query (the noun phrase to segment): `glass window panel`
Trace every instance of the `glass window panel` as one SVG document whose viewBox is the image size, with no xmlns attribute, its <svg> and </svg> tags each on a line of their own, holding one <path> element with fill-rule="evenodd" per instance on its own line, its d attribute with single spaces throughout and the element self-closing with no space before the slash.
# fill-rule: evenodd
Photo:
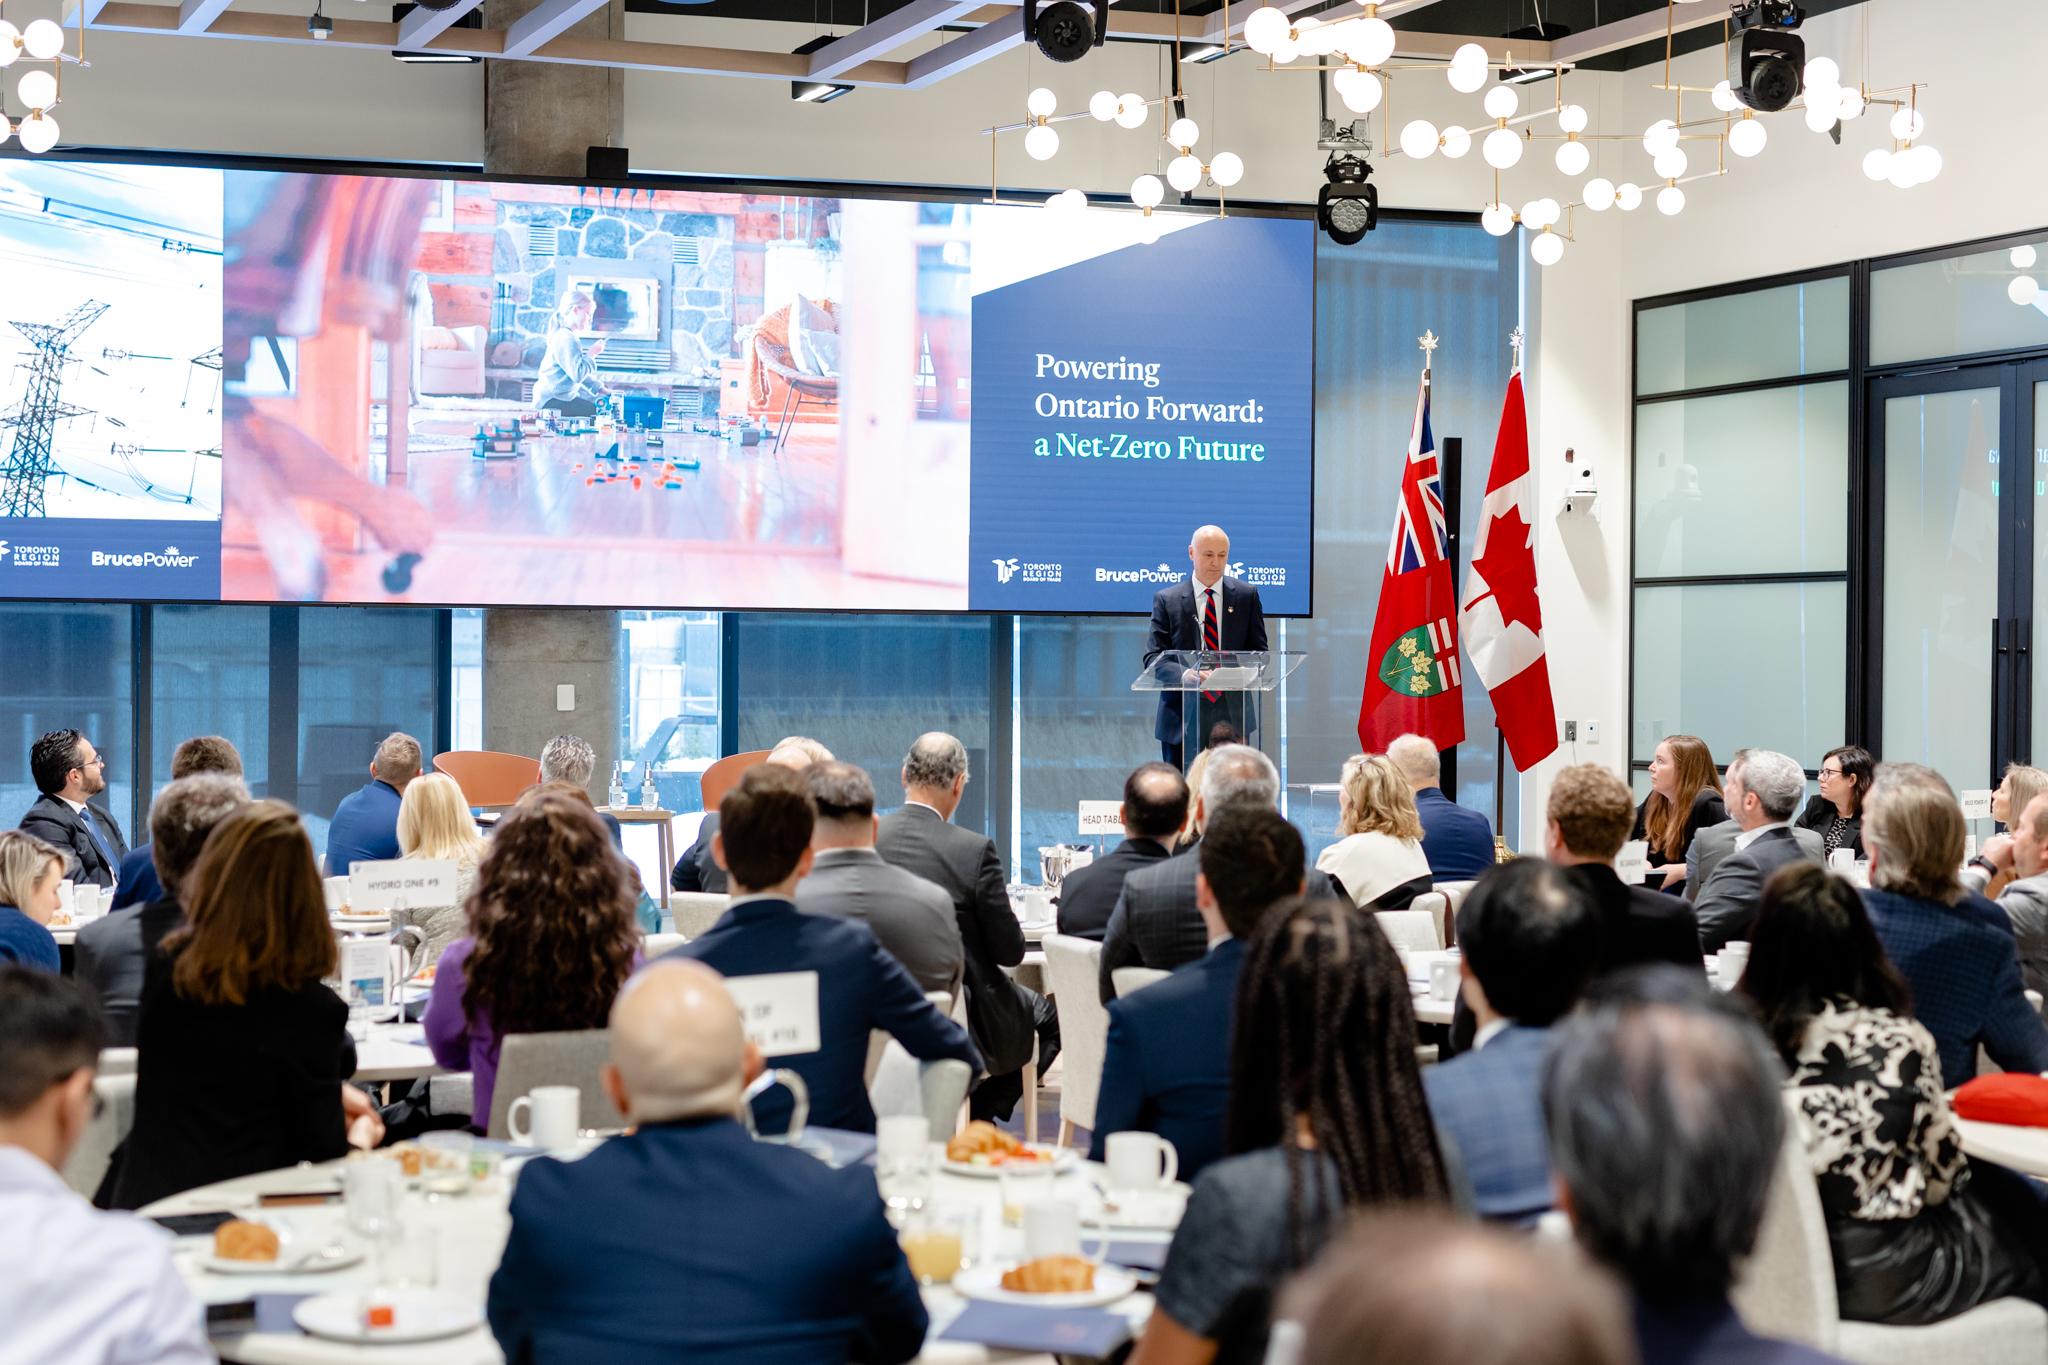
<svg viewBox="0 0 2048 1365">
<path fill-rule="evenodd" d="M 1842 742 L 1845 715 L 1846 583 L 1816 583 L 1660 586 L 1635 588 L 1631 761 L 1645 764 L 1664 735 L 1687 732 L 1704 738 L 1719 765 L 1738 747 L 1761 747 L 1785 752 L 1805 766 L 1816 766 L 1823 751 Z"/>
<path fill-rule="evenodd" d="M 179 742 L 196 735 L 215 734 L 227 737 L 241 753 L 246 779 L 256 796 L 270 796 L 271 628 L 272 608 L 252 606 L 168 605 L 151 608 L 149 698 L 152 709 L 152 779 L 157 789 L 170 780 L 171 757 Z"/>
<path fill-rule="evenodd" d="M 2035 540 L 2033 599 L 2035 619 L 2048 623 L 2048 545 L 2048 383 L 2036 383 L 2034 390 L 2034 452 L 2030 479 L 2033 499 L 2032 523 Z M 2048 695 L 2048 634 L 2037 630 L 2032 646 L 2033 667 L 2033 714 L 2039 735 L 2033 740 L 2033 754 L 2038 759 L 2048 759 L 2048 728 Z"/>
<path fill-rule="evenodd" d="M 299 701 L 296 798 L 318 851 L 324 852 L 328 820 L 341 799 L 368 781 L 367 770 L 378 742 L 395 730 L 410 734 L 422 745 L 424 765 L 431 767 L 436 731 L 436 612 L 429 609 L 377 608 L 310 608 L 299 610 Z"/>
<path fill-rule="evenodd" d="M 663 803 L 667 809 L 687 812 L 701 809 L 701 773 L 720 756 L 720 630 L 718 614 L 713 612 L 621 612 L 621 628 L 625 635 L 627 704 L 620 710 L 624 732 L 619 754 L 629 763 L 629 786 L 637 793 L 640 763 L 653 762 Z"/>
<path fill-rule="evenodd" d="M 483 748 L 483 608 L 456 608 L 451 611 L 451 748 L 458 750 L 478 750 Z"/>
<path fill-rule="evenodd" d="M 1986 388 L 1889 399 L 1885 407 L 1885 521 L 1884 534 L 1882 740 L 1885 759 L 1925 763 L 1942 772 L 1958 789 L 1988 786 L 1991 773 L 1992 622 L 1997 613 L 1999 390 Z"/>
<path fill-rule="evenodd" d="M 1036 849 L 1047 844 L 1076 842 L 1079 800 L 1121 800 L 1125 778 L 1139 764 L 1162 757 L 1153 731 L 1157 695 L 1131 692 L 1129 684 L 1140 668 L 1146 637 L 1146 624 L 1119 617 L 1026 617 L 1019 618 L 1019 648 L 1021 875 L 1025 881 L 1038 881 Z"/>
<path fill-rule="evenodd" d="M 30 773 L 30 751 L 36 739 L 49 730 L 80 729 L 106 758 L 108 791 L 101 798 L 133 842 L 136 825 L 136 763 L 133 749 L 132 608 L 114 605 L 0 603 L 0 827 L 12 828 L 39 795 Z"/>
<path fill-rule="evenodd" d="M 1634 437 L 1636 573 L 1640 578 L 1846 570 L 1848 499 L 1848 390 L 1843 381 L 1637 405 Z"/>
<path fill-rule="evenodd" d="M 2026 305 L 2016 304 L 2008 291 L 2020 276 L 2048 282 L 2048 237 L 2031 246 L 1973 253 L 1873 271 L 1871 278 L 1870 360 L 1877 365 L 1950 356 L 2048 346 L 2048 293 L 2035 296 Z M 2016 262 L 2029 260 L 2030 251 L 2034 263 L 2023 267 Z"/>
<path fill-rule="evenodd" d="M 1636 393 L 1645 395 L 1844 370 L 1848 367 L 1849 287 L 1846 275 L 1822 280 L 1709 298 L 1640 311 L 1636 319 Z"/>
</svg>

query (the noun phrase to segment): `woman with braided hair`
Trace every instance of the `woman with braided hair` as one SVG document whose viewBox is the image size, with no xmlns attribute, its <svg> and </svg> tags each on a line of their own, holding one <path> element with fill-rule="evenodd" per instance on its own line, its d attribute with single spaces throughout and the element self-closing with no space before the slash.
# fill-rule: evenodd
<svg viewBox="0 0 2048 1365">
<path fill-rule="evenodd" d="M 1283 1280 L 1311 1261 L 1348 1211 L 1369 1206 L 1448 1202 L 1447 1177 L 1415 1060 L 1413 1003 L 1404 968 L 1371 912 L 1337 900 L 1301 898 L 1273 908 L 1247 947 L 1235 1003 L 1228 1157 L 1202 1172 L 1171 1245 L 1150 1320 L 1130 1365 L 1208 1365 L 1212 1362 L 1261 1362 L 1265 1353 L 1272 1299 Z"/>
</svg>

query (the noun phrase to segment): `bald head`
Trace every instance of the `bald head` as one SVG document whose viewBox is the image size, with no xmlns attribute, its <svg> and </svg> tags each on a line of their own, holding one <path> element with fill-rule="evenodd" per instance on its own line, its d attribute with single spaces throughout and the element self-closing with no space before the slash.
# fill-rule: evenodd
<svg viewBox="0 0 2048 1365">
<path fill-rule="evenodd" d="M 1213 525 L 1204 525 L 1194 532 L 1188 549 L 1194 580 L 1206 585 L 1212 585 L 1222 577 L 1227 570 L 1230 546 L 1229 537 L 1221 528 Z"/>
<path fill-rule="evenodd" d="M 1440 785 L 1441 772 L 1439 751 L 1430 740 L 1416 734 L 1403 734 L 1389 743 L 1386 753 L 1413 789 L 1417 790 Z"/>
<path fill-rule="evenodd" d="M 609 1018 L 611 1061 L 605 1072 L 605 1085 L 615 1104 L 631 1122 L 642 1123 L 737 1113 L 748 1067 L 748 1050 L 738 1010 L 719 973 L 705 964 L 687 959 L 662 958 L 636 974 L 617 995 Z"/>
</svg>

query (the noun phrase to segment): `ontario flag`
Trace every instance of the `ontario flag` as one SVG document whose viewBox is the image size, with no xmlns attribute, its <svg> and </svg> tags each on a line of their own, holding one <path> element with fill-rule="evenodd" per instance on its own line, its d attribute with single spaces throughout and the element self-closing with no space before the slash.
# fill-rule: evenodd
<svg viewBox="0 0 2048 1365">
<path fill-rule="evenodd" d="M 1457 601 L 1448 557 L 1447 530 L 1439 463 L 1431 429 L 1429 374 L 1424 370 L 1400 490 L 1400 498 L 1371 636 L 1358 727 L 1359 739 L 1366 753 L 1384 752 L 1389 743 L 1404 732 L 1422 735 L 1442 749 L 1456 745 L 1465 737 L 1456 621 Z"/>
<path fill-rule="evenodd" d="M 1533 526 L 1529 510 L 1534 500 L 1522 374 L 1518 370 L 1510 379 L 1460 610 L 1467 651 L 1477 673 L 1488 689 L 1505 742 L 1516 768 L 1525 772 L 1558 748 L 1558 729 L 1547 666 L 1533 548 Z"/>
</svg>

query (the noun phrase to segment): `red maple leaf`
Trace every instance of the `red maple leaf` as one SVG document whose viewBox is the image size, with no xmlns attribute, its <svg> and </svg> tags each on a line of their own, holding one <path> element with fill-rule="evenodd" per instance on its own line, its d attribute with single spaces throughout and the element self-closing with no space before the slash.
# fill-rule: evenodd
<svg viewBox="0 0 2048 1365">
<path fill-rule="evenodd" d="M 1511 506 L 1506 514 L 1492 518 L 1487 529 L 1485 553 L 1473 559 L 1471 566 L 1485 582 L 1488 590 L 1473 599 L 1473 606 L 1488 596 L 1494 597 L 1504 625 L 1520 622 L 1533 632 L 1541 632 L 1540 608 L 1531 558 L 1529 525 L 1522 518 L 1519 506 Z"/>
</svg>

